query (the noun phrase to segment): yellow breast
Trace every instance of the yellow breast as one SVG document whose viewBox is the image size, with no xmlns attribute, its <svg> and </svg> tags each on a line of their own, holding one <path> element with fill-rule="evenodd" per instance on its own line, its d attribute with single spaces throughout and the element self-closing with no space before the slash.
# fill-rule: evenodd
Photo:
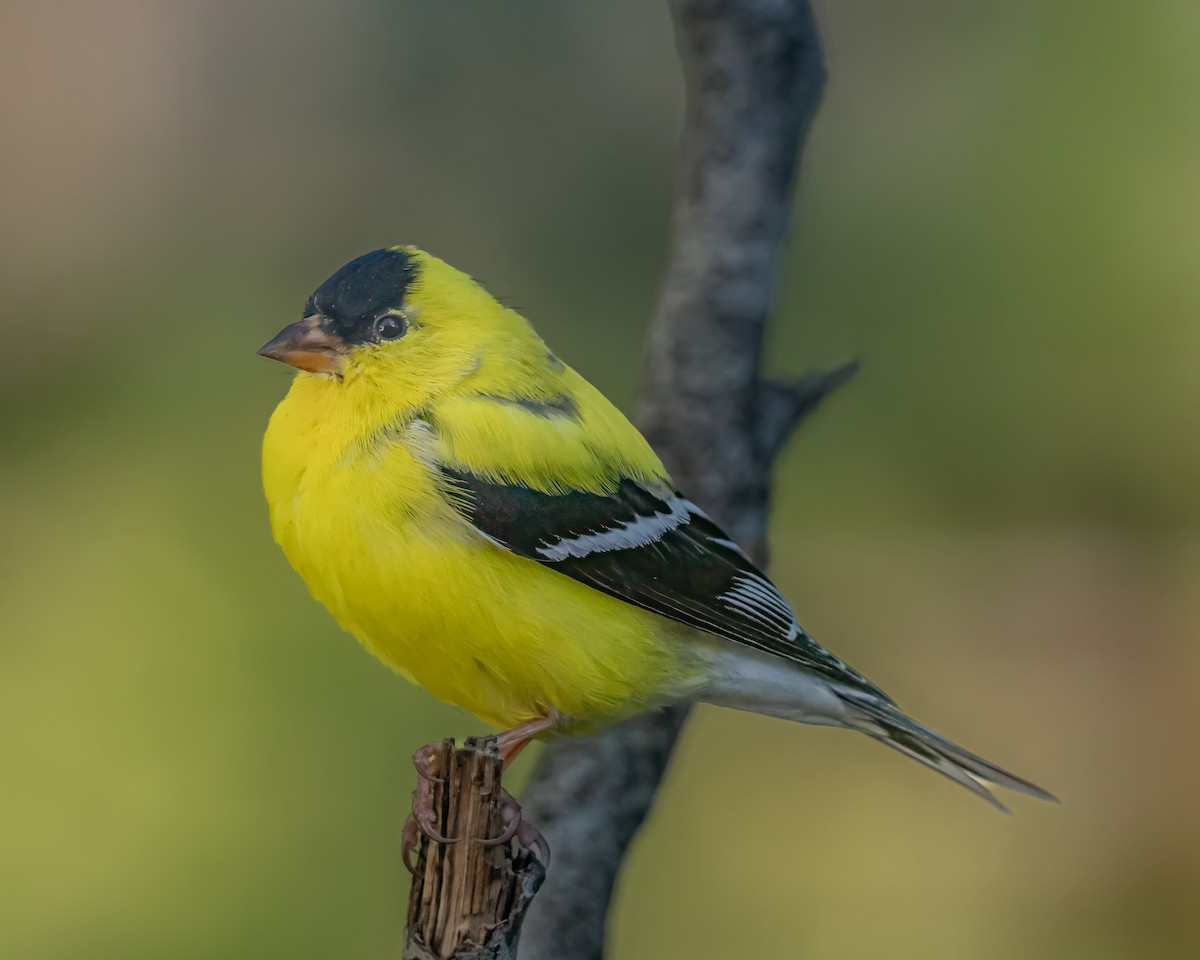
<svg viewBox="0 0 1200 960">
<path fill-rule="evenodd" d="M 380 660 L 445 701 L 458 705 L 496 727 L 507 727 L 555 709 L 577 720 L 581 728 L 612 720 L 652 705 L 689 695 L 700 682 L 696 643 L 683 640 L 683 628 L 491 544 L 467 524 L 444 498 L 422 451 L 429 429 L 419 422 L 373 423 L 341 405 L 345 392 L 333 393 L 322 378 L 301 374 L 271 419 L 264 444 L 264 482 L 275 538 L 314 596 L 328 608 L 336 620 Z"/>
</svg>

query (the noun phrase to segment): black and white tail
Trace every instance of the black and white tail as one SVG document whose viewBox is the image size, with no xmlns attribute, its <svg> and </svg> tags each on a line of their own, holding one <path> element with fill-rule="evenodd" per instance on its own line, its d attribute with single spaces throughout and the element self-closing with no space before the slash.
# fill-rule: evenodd
<svg viewBox="0 0 1200 960">
<path fill-rule="evenodd" d="M 1044 800 L 1057 802 L 1057 798 L 1038 786 L 1013 774 L 970 752 L 907 716 L 894 705 L 863 691 L 835 687 L 834 692 L 847 706 L 857 728 L 904 754 L 921 762 L 990 802 L 1004 812 L 1009 811 L 987 788 L 985 784 L 1000 786 Z"/>
</svg>

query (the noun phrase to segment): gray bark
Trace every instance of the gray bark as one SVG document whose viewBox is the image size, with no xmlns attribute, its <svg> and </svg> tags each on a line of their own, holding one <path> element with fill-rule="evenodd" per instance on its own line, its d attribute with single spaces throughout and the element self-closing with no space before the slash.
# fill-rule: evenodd
<svg viewBox="0 0 1200 960">
<path fill-rule="evenodd" d="M 787 437 L 824 397 L 853 374 L 854 364 L 807 375 L 793 383 L 766 383 L 761 374 L 763 343 L 800 148 L 820 98 L 825 72 L 817 26 L 809 3 L 802 0 L 676 0 L 673 7 L 687 93 L 687 114 L 668 265 L 653 326 L 639 423 L 681 488 L 759 560 L 764 562 L 770 467 Z M 689 711 L 674 707 L 638 717 L 592 739 L 553 743 L 542 754 L 524 798 L 525 816 L 542 830 L 554 853 L 554 864 L 526 920 L 522 943 L 523 960 L 595 960 L 603 955 L 606 918 L 616 877 L 628 847 L 648 813 Z"/>
</svg>

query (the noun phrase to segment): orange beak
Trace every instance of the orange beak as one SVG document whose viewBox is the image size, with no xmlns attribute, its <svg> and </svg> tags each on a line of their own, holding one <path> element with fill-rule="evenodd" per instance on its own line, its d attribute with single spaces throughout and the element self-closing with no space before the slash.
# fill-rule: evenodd
<svg viewBox="0 0 1200 960">
<path fill-rule="evenodd" d="M 259 355 L 283 362 L 305 371 L 342 377 L 345 365 L 345 351 L 341 342 L 326 332 L 321 325 L 322 318 L 318 315 L 311 315 L 286 327 L 258 351 Z"/>
</svg>

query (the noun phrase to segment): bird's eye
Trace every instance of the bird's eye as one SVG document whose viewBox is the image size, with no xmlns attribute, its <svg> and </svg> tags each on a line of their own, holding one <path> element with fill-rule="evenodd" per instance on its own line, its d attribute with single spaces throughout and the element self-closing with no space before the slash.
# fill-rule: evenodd
<svg viewBox="0 0 1200 960">
<path fill-rule="evenodd" d="M 373 327 L 375 336 L 380 340 L 394 340 L 404 336 L 408 329 L 407 319 L 402 314 L 396 313 L 388 313 L 375 320 Z"/>
</svg>

